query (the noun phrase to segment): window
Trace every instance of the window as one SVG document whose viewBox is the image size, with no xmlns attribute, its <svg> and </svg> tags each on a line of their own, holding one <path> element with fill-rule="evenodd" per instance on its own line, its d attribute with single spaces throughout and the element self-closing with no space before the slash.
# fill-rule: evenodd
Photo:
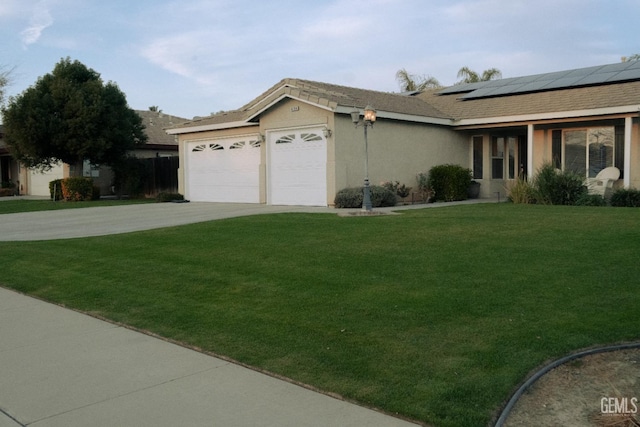
<svg viewBox="0 0 640 427">
<path fill-rule="evenodd" d="M 283 136 L 277 140 L 276 141 L 275 143 L 278 144 L 290 143 L 295 139 L 295 135 L 291 134 L 292 135 L 287 135 Z"/>
<path fill-rule="evenodd" d="M 483 179 L 483 136 L 473 136 L 473 179 Z"/>
<path fill-rule="evenodd" d="M 572 172 L 590 178 L 595 177 L 599 172 L 607 167 L 614 166 L 614 151 L 624 151 L 618 147 L 615 147 L 616 137 L 613 127 L 601 127 L 588 129 L 570 130 L 564 132 L 564 170 Z"/>
<path fill-rule="evenodd" d="M 491 151 L 492 165 L 492 179 L 503 179 L 504 175 L 504 155 L 505 137 L 495 137 L 495 135 L 492 139 Z"/>
<path fill-rule="evenodd" d="M 552 130 L 552 162 L 553 166 L 557 169 L 562 169 L 562 163 L 563 165 L 562 156 L 562 130 Z"/>
<path fill-rule="evenodd" d="M 244 147 L 246 143 L 243 141 L 241 142 L 236 142 L 232 144 L 231 145 L 229 148 L 230 150 L 237 149 L 241 149 Z"/>
</svg>

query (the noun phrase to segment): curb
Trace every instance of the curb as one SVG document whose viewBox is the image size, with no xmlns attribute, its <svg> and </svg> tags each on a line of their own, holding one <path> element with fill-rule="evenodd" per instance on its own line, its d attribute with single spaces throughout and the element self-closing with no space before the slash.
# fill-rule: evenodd
<svg viewBox="0 0 640 427">
<path fill-rule="evenodd" d="M 581 351 L 564 357 L 553 362 L 545 366 L 534 374 L 528 379 L 515 391 L 502 411 L 494 426 L 497 427 L 502 427 L 508 418 L 513 407 L 523 393 L 545 374 L 559 366 L 576 359 L 587 356 L 602 353 L 611 352 L 619 350 L 634 349 L 640 349 L 640 342 L 633 343 L 621 344 L 598 348 Z"/>
</svg>

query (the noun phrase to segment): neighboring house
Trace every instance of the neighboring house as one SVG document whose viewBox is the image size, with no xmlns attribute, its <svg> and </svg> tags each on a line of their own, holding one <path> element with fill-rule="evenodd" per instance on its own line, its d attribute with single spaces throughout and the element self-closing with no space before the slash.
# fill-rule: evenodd
<svg viewBox="0 0 640 427">
<path fill-rule="evenodd" d="M 568 71 L 460 85 L 418 93 L 393 94 L 296 79 L 285 79 L 240 109 L 186 122 L 168 129 L 169 134 L 178 136 L 180 154 L 179 191 L 192 201 L 241 202 L 293 205 L 332 205 L 336 192 L 345 187 L 361 186 L 364 178 L 364 139 L 362 127 L 355 128 L 350 115 L 355 106 L 361 112 L 368 103 L 377 110 L 377 120 L 369 132 L 369 176 L 372 184 L 393 180 L 416 188 L 416 175 L 438 164 L 459 164 L 472 170 L 473 178 L 481 183 L 481 197 L 505 194 L 507 184 L 519 176 L 530 177 L 544 162 L 553 162 L 556 167 L 592 177 L 607 166 L 617 166 L 622 176 L 615 186 L 640 187 L 640 138 L 638 128 L 638 112 L 640 108 L 640 61 L 636 61 Z"/>
<path fill-rule="evenodd" d="M 0 127 L 0 173 L 3 181 L 10 181 L 17 185 L 20 194 L 26 195 L 49 196 L 49 181 L 70 176 L 69 165 L 63 164 L 54 165 L 51 170 L 44 172 L 22 167 L 12 158 L 10 152 L 1 140 L 2 134 Z M 166 133 L 164 129 L 187 120 L 159 112 L 136 110 L 143 120 L 148 140 L 144 147 L 134 150 L 131 154 L 135 157 L 143 159 L 177 157 L 178 153 L 177 141 L 175 137 Z M 113 182 L 113 172 L 107 167 L 94 166 L 86 162 L 83 169 L 83 175 L 94 179 L 94 183 L 100 188 L 103 195 L 111 194 Z M 169 173 L 177 174 L 177 166 Z"/>
</svg>

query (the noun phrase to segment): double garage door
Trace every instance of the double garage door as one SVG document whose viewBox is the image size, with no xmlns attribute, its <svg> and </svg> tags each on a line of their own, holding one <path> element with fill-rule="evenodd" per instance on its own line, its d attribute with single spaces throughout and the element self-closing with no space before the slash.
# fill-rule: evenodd
<svg viewBox="0 0 640 427">
<path fill-rule="evenodd" d="M 193 201 L 252 203 L 260 203 L 260 176 L 261 142 L 256 138 L 235 138 L 231 139 L 191 142 L 186 145 L 186 197 Z M 275 205 L 296 205 L 327 206 L 327 200 L 327 145 L 321 129 L 270 132 L 267 139 L 266 154 L 267 169 L 266 180 L 267 203 Z"/>
</svg>

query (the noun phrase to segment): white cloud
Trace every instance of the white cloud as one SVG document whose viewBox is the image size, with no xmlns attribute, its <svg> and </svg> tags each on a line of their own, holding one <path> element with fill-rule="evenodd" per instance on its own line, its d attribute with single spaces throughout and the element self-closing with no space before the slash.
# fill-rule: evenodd
<svg viewBox="0 0 640 427">
<path fill-rule="evenodd" d="M 39 2 L 35 5 L 30 19 L 29 26 L 21 32 L 21 36 L 24 47 L 36 43 L 40 38 L 44 30 L 54 24 L 54 21 L 50 13 L 47 2 L 44 0 Z"/>
</svg>

